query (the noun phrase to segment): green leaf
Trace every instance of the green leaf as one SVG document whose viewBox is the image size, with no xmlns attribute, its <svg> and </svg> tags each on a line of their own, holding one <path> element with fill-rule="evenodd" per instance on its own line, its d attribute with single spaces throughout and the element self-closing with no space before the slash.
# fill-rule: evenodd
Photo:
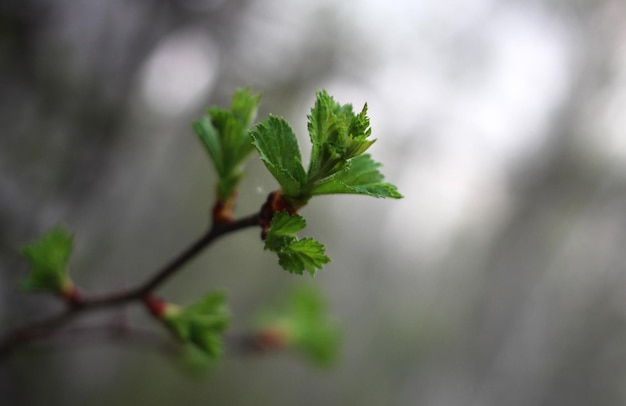
<svg viewBox="0 0 626 406">
<path fill-rule="evenodd" d="M 224 161 L 224 155 L 221 144 L 220 135 L 217 129 L 213 125 L 208 117 L 205 117 L 200 120 L 195 122 L 192 124 L 193 128 L 212 160 L 215 168 L 219 176 L 221 177 L 225 176 L 226 172 Z"/>
<path fill-rule="evenodd" d="M 183 372 L 194 378 L 206 378 L 213 370 L 215 366 L 215 360 L 209 357 L 203 350 L 192 344 L 186 344 L 179 349 L 178 357 L 173 359 L 177 361 L 175 366 L 182 368 Z"/>
<path fill-rule="evenodd" d="M 250 142 L 247 132 L 249 127 L 256 116 L 257 107 L 260 99 L 260 95 L 251 93 L 249 89 L 239 89 L 234 94 L 231 103 L 230 111 L 216 108 L 212 108 L 208 110 L 215 128 L 219 131 L 225 163 L 226 169 L 235 169 L 254 149 Z"/>
<path fill-rule="evenodd" d="M 216 359 L 220 357 L 223 351 L 222 339 L 221 335 L 229 325 L 230 315 L 225 302 L 225 292 L 213 292 L 206 295 L 198 302 L 190 306 L 182 308 L 170 305 L 166 309 L 165 313 L 162 320 L 181 341 L 194 345 L 211 359 Z"/>
<path fill-rule="evenodd" d="M 312 151 L 308 174 L 308 181 L 309 185 L 317 183 L 347 168 L 349 160 L 365 152 L 375 141 L 367 139 L 371 134 L 369 119 L 367 115 L 367 103 L 359 114 L 355 116 L 351 104 L 341 105 L 334 100 L 327 92 L 323 90 L 317 93 L 317 99 L 309 117 L 308 128 L 312 145 Z"/>
<path fill-rule="evenodd" d="M 299 351 L 311 361 L 321 366 L 328 366 L 336 359 L 341 339 L 337 325 L 331 317 L 329 313 L 324 299 L 317 289 L 305 287 L 294 290 L 283 304 L 274 308 L 264 309 L 259 318 L 259 330 L 278 330 L 285 333 L 288 345 Z"/>
<path fill-rule="evenodd" d="M 262 160 L 267 168 L 273 175 L 280 185 L 285 196 L 295 197 L 299 195 L 303 184 L 306 182 L 306 175 L 302 163 L 300 151 L 296 137 L 288 123 L 284 119 L 274 116 L 270 116 L 269 118 L 257 124 L 253 129 L 250 134 L 253 140 L 253 144 L 258 151 Z"/>
<path fill-rule="evenodd" d="M 361 194 L 381 198 L 403 198 L 394 185 L 381 181 L 385 178 L 377 169 L 382 165 L 372 160 L 368 154 L 356 157 L 349 161 L 349 165 L 345 170 L 317 185 L 311 191 L 312 195 L 333 194 L 339 194 L 343 193 L 352 194 Z"/>
<path fill-rule="evenodd" d="M 67 273 L 67 266 L 73 247 L 73 239 L 71 234 L 65 229 L 61 227 L 56 227 L 45 233 L 37 240 L 23 247 L 22 254 L 30 264 L 31 268 L 30 272 L 26 278 L 21 281 L 21 288 L 30 291 L 49 291 L 55 293 L 63 293 L 71 287 L 72 283 Z"/>
<path fill-rule="evenodd" d="M 277 251 L 286 243 L 291 243 L 298 240 L 294 235 L 306 227 L 306 221 L 301 215 L 295 215 L 291 216 L 286 211 L 282 211 L 275 214 L 273 218 L 265 240 L 265 249 Z"/>
<path fill-rule="evenodd" d="M 261 95 L 253 93 L 246 88 L 236 90 L 231 102 L 231 108 L 230 110 L 233 116 L 240 122 L 250 124 L 255 118 Z M 246 148 L 251 148 L 248 143 L 244 143 L 247 145 Z"/>
<path fill-rule="evenodd" d="M 322 269 L 324 264 L 330 262 L 330 258 L 325 253 L 325 248 L 323 244 L 311 238 L 305 238 L 291 243 L 277 251 L 279 259 L 279 264 L 286 270 L 292 273 L 302 274 L 305 269 L 309 274 L 314 275 L 318 269 Z"/>
<path fill-rule="evenodd" d="M 272 251 L 277 253 L 281 267 L 289 272 L 302 275 L 305 270 L 311 275 L 315 275 L 317 269 L 322 269 L 324 264 L 330 262 L 330 258 L 325 253 L 325 248 L 323 244 L 311 238 L 298 239 L 295 234 L 306 226 L 306 222 L 304 218 L 299 215 L 290 215 L 285 211 L 274 213 L 265 241 L 265 249 Z"/>
<path fill-rule="evenodd" d="M 240 168 L 243 162 L 254 149 L 248 135 L 248 129 L 255 117 L 260 95 L 251 93 L 249 89 L 238 89 L 232 99 L 231 108 L 227 110 L 215 108 L 208 109 L 208 116 L 193 123 L 193 128 L 212 160 L 219 177 L 218 186 L 218 199 L 223 202 L 227 200 L 234 192 L 242 175 Z"/>
</svg>

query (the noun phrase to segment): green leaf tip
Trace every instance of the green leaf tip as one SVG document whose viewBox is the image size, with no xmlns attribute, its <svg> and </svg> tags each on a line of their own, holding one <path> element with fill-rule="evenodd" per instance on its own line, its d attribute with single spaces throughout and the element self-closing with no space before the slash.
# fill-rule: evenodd
<svg viewBox="0 0 626 406">
<path fill-rule="evenodd" d="M 72 282 L 67 273 L 67 266 L 73 247 L 73 237 L 64 227 L 55 227 L 45 233 L 36 240 L 23 247 L 21 253 L 30 264 L 30 272 L 20 283 L 21 288 L 28 291 L 47 291 L 58 294 L 64 295 L 69 294 L 73 287 Z"/>
<path fill-rule="evenodd" d="M 280 332 L 287 347 L 291 347 L 298 351 L 314 363 L 320 366 L 329 366 L 336 360 L 341 340 L 338 326 L 329 313 L 325 299 L 318 290 L 311 287 L 300 287 L 292 291 L 286 301 L 276 307 L 264 309 L 259 316 L 259 332 L 274 331 Z"/>
<path fill-rule="evenodd" d="M 247 87 L 236 91 L 233 96 L 230 109 L 209 108 L 207 116 L 193 123 L 193 128 L 212 160 L 219 178 L 217 189 L 219 201 L 226 201 L 235 191 L 242 176 L 241 167 L 243 162 L 254 149 L 248 135 L 248 129 L 255 117 L 261 94 L 252 93 Z"/>
<path fill-rule="evenodd" d="M 309 183 L 313 184 L 330 177 L 346 168 L 349 160 L 365 152 L 375 141 L 367 138 L 372 134 L 367 113 L 367 103 L 359 114 L 355 115 L 350 104 L 342 105 L 338 103 L 324 89 L 317 93 L 317 100 L 308 117 L 308 128 L 312 146 L 311 158 L 308 171 Z"/>
<path fill-rule="evenodd" d="M 209 358 L 215 360 L 223 354 L 222 334 L 228 326 L 230 321 L 230 314 L 226 305 L 226 296 L 224 292 L 218 291 L 209 293 L 196 303 L 186 307 L 179 307 L 175 305 L 168 305 L 162 317 L 163 321 L 178 339 L 195 347 Z"/>
<path fill-rule="evenodd" d="M 383 182 L 384 177 L 379 171 L 380 164 L 372 160 L 369 154 L 365 154 L 354 158 L 349 161 L 349 165 L 342 171 L 338 173 L 333 177 L 315 186 L 312 191 L 312 195 L 333 194 L 360 194 L 380 198 L 394 198 L 398 199 L 403 197 L 397 190 L 396 186 L 389 183 Z"/>
<path fill-rule="evenodd" d="M 295 234 L 306 227 L 306 220 L 301 216 L 296 214 L 292 215 L 285 211 L 281 211 L 274 214 L 268 230 L 265 241 L 265 249 L 278 253 L 279 265 L 288 272 L 301 275 L 306 271 L 312 276 L 327 263 L 330 262 L 330 258 L 325 254 L 325 248 L 323 244 L 311 238 L 298 239 Z"/>
<path fill-rule="evenodd" d="M 253 144 L 259 152 L 261 159 L 267 168 L 279 183 L 285 195 L 292 196 L 299 196 L 302 186 L 306 181 L 306 174 L 302 165 L 301 155 L 298 143 L 295 134 L 289 125 L 284 119 L 273 116 L 270 117 L 256 125 L 250 133 Z"/>
<path fill-rule="evenodd" d="M 373 161 L 365 152 L 376 141 L 369 138 L 371 134 L 370 120 L 367 115 L 367 103 L 357 115 L 350 104 L 342 105 L 337 102 L 325 90 L 317 91 L 316 102 L 309 115 L 307 126 L 312 147 L 308 170 L 304 171 L 301 155 L 296 136 L 285 120 L 272 116 L 256 125 L 250 134 L 264 164 L 280 184 L 284 198 L 296 210 L 306 204 L 311 197 L 317 195 L 342 193 L 359 194 L 383 198 L 402 198 L 394 185 L 382 181 L 384 178 L 378 169 L 381 165 Z"/>
</svg>

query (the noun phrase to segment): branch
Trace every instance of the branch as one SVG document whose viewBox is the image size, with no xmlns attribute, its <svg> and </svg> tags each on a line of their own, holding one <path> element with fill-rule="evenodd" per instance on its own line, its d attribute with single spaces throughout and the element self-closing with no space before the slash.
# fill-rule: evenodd
<svg viewBox="0 0 626 406">
<path fill-rule="evenodd" d="M 112 308 L 124 305 L 133 302 L 143 302 L 148 306 L 149 299 L 155 290 L 176 274 L 181 268 L 193 259 L 217 239 L 223 236 L 242 229 L 259 225 L 261 215 L 257 213 L 231 222 L 214 222 L 210 230 L 193 243 L 162 268 L 156 271 L 150 279 L 136 287 L 119 293 L 115 293 L 93 298 L 85 298 L 78 296 L 67 302 L 68 308 L 60 314 L 25 326 L 10 333 L 0 342 L 0 362 L 4 361 L 19 347 L 35 340 L 49 337 L 61 328 L 82 314 L 99 309 Z"/>
</svg>

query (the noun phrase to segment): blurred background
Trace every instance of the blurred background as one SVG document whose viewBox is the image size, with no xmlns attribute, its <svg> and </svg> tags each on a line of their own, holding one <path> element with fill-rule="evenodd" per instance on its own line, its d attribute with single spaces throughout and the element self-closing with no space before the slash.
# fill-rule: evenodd
<svg viewBox="0 0 626 406">
<path fill-rule="evenodd" d="M 307 152 L 306 116 L 320 87 L 359 110 L 367 100 L 376 144 L 371 151 L 389 182 L 395 183 L 406 198 L 397 202 L 342 195 L 315 199 L 303 212 L 309 223 L 305 233 L 325 243 L 333 260 L 315 279 L 292 276 L 280 270 L 273 255 L 262 250 L 257 230 L 245 230 L 220 241 L 160 291 L 168 300 L 186 304 L 212 288 L 227 288 L 234 317 L 233 331 L 243 331 L 261 306 L 284 296 L 292 287 L 307 284 L 320 287 L 342 329 L 344 348 L 334 368 L 320 371 L 291 353 L 249 358 L 231 354 L 206 378 L 191 377 L 166 356 L 152 349 L 90 338 L 41 344 L 0 364 L 0 393 L 3 404 L 46 405 L 178 404 L 263 405 L 626 405 L 626 71 L 626 4 L 621 0 L 422 0 L 414 1 L 196 0 L 6 0 L 0 6 L 0 316 L 2 332 L 62 309 L 51 297 L 22 294 L 14 287 L 26 270 L 15 249 L 54 225 L 64 224 L 75 233 L 76 245 L 71 265 L 73 278 L 88 292 L 100 293 L 135 285 L 206 230 L 215 180 L 213 169 L 189 125 L 209 106 L 227 107 L 233 90 L 246 85 L 263 94 L 259 118 L 273 112 L 291 121 Z M 238 216 L 255 212 L 276 184 L 255 157 L 241 188 Z M 89 322 L 127 317 L 153 328 L 140 308 L 95 315 Z"/>
</svg>

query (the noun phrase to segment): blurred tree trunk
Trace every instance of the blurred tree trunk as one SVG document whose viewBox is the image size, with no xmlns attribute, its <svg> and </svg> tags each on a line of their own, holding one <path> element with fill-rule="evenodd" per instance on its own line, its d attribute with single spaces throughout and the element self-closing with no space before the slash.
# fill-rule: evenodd
<svg viewBox="0 0 626 406">
<path fill-rule="evenodd" d="M 598 160 L 584 148 L 584 122 L 590 108 L 611 85 L 611 58 L 621 45 L 616 39 L 619 35 L 598 22 L 606 18 L 612 7 L 612 2 L 594 3 L 571 20 L 580 27 L 579 34 L 581 41 L 577 78 L 568 100 L 554 124 L 549 149 L 523 175 L 517 208 L 493 246 L 484 270 L 480 304 L 476 309 L 477 330 L 470 333 L 469 372 L 475 391 L 472 405 L 503 405 L 576 404 L 613 405 L 625 402 L 622 388 L 625 370 L 606 371 L 608 351 L 614 351 L 623 363 L 626 351 L 614 346 L 626 338 L 623 314 L 616 310 L 609 297 L 624 289 L 623 278 L 618 276 L 626 240 L 626 186 L 623 176 L 616 176 L 616 169 Z M 620 282 L 612 286 L 601 286 L 606 280 Z"/>
</svg>

